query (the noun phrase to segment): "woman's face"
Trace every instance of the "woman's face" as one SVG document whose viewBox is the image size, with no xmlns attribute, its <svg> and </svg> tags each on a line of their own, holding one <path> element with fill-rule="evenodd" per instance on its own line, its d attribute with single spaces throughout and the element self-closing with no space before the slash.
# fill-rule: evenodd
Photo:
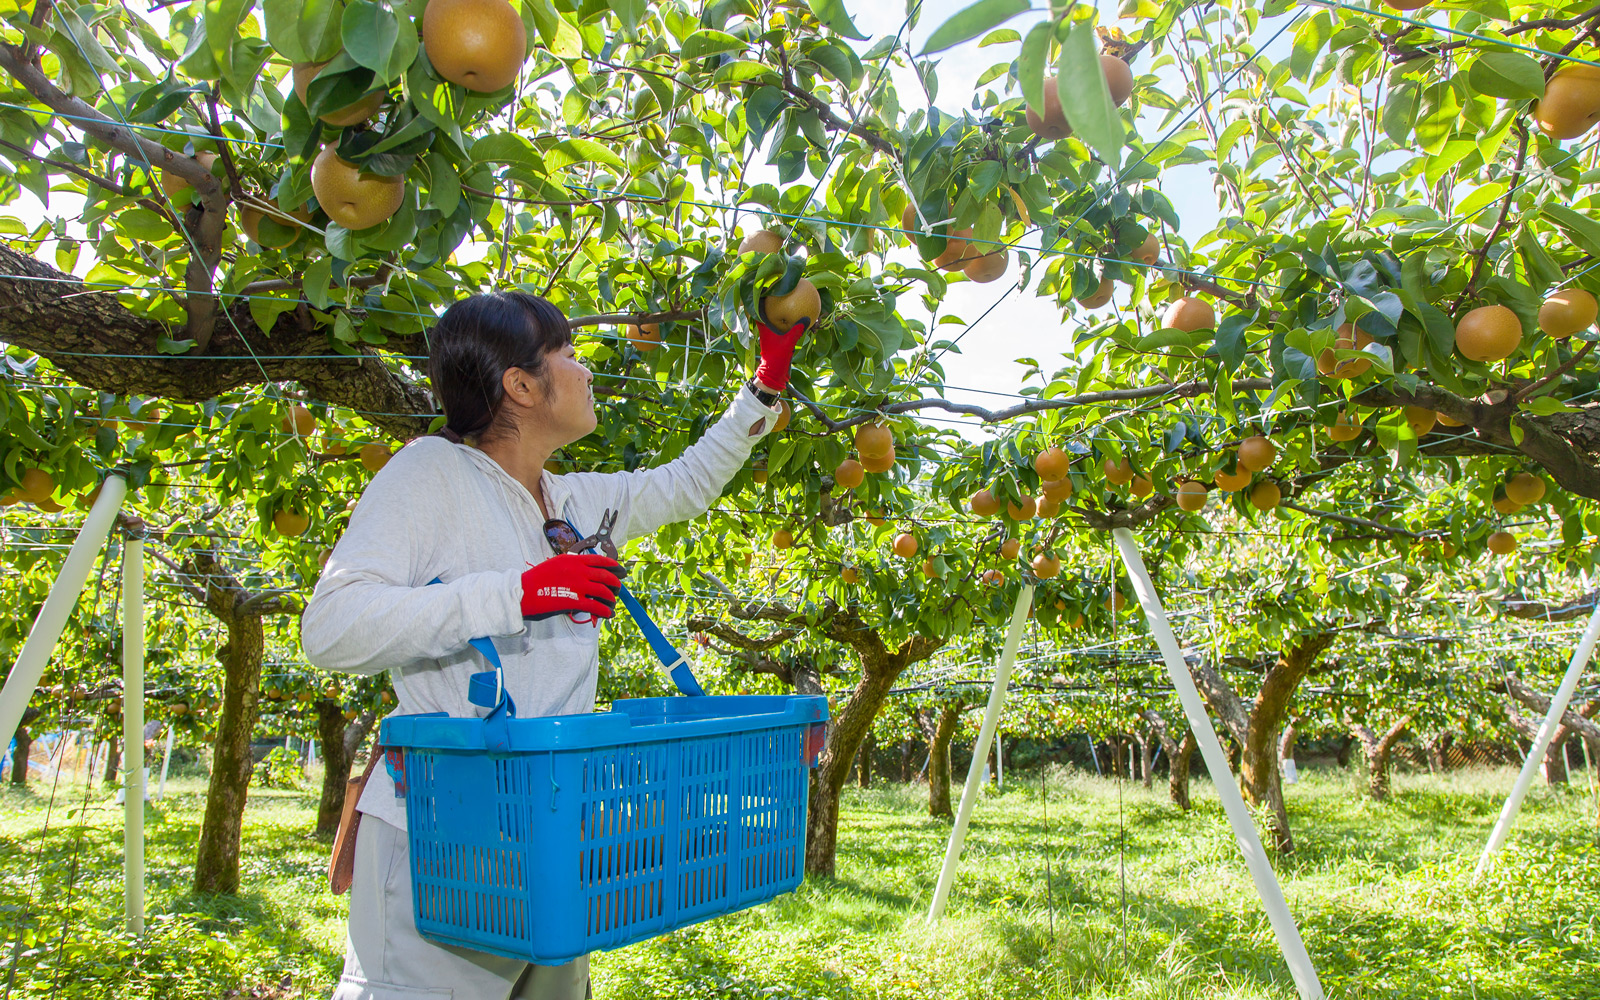
<svg viewBox="0 0 1600 1000">
<path fill-rule="evenodd" d="M 540 419 L 552 436 L 561 440 L 561 446 L 572 443 L 595 431 L 597 424 L 592 387 L 593 374 L 577 357 L 572 345 L 568 344 L 546 356 L 542 384 L 545 394 Z"/>
</svg>

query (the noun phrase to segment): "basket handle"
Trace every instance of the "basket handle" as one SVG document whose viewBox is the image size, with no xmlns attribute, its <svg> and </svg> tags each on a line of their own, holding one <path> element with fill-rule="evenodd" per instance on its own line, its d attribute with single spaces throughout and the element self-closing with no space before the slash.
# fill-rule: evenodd
<svg viewBox="0 0 1600 1000">
<path fill-rule="evenodd" d="M 516 706 L 505 686 L 503 665 L 499 654 L 488 636 L 469 639 L 468 644 L 483 656 L 494 669 L 475 673 L 469 678 L 468 699 L 469 703 L 492 710 L 485 718 L 485 744 L 492 751 L 509 751 L 509 733 L 508 720 L 516 717 Z M 442 583 L 441 578 L 435 577 L 429 585 Z"/>
</svg>

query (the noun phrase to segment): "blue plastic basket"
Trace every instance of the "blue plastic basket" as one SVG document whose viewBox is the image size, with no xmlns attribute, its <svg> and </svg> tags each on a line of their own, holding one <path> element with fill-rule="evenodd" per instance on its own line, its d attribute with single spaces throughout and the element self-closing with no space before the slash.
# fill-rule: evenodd
<svg viewBox="0 0 1600 1000">
<path fill-rule="evenodd" d="M 822 748 L 828 700 L 818 696 L 679 697 L 617 701 L 607 713 L 517 719 L 497 676 L 490 674 L 497 707 L 488 719 L 413 714 L 385 720 L 380 737 L 406 803 L 416 928 L 430 940 L 544 964 L 562 964 L 592 951 L 615 948 L 759 903 L 796 888 L 803 879 L 809 770 Z"/>
</svg>

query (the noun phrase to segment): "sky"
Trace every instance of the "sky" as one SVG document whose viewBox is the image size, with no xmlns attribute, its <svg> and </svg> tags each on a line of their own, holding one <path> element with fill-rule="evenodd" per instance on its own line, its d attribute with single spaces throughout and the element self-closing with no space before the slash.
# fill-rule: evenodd
<svg viewBox="0 0 1600 1000">
<path fill-rule="evenodd" d="M 988 285 L 962 281 L 951 284 L 940 312 L 972 323 L 957 352 L 943 357 L 952 398 L 993 408 L 1014 402 L 1026 368 L 1014 359 L 1033 356 L 1052 369 L 1068 339 L 1060 335 L 1063 321 L 1055 304 L 1035 297 L 1031 289 L 1008 293 L 1018 272 L 1014 261 L 1008 274 Z M 938 105 L 953 114 L 971 106 L 976 80 L 990 65 L 1015 58 L 1019 42 L 980 48 L 975 40 L 938 54 Z M 1195 165 L 1167 171 L 1163 185 L 1182 219 L 1181 233 L 1191 239 L 1211 228 L 1218 214 L 1208 167 Z M 846 6 L 859 29 L 873 40 L 899 32 L 907 17 L 903 0 L 873 3 L 847 0 Z M 53 194 L 49 213 L 27 192 L 1 211 L 20 217 L 31 229 L 43 216 L 75 216 L 82 202 L 69 195 Z M 966 4 L 960 0 L 923 0 L 918 23 L 907 31 L 913 52 L 919 52 L 930 33 Z M 908 112 L 919 106 L 923 91 L 908 67 L 895 67 L 891 72 L 902 105 Z M 918 296 L 905 296 L 899 302 L 902 313 L 912 319 L 929 320 Z M 1023 32 L 1044 15 L 1043 10 L 1014 18 L 1007 26 Z M 1114 1 L 1100 1 L 1102 24 L 1116 25 Z M 1132 63 L 1136 74 L 1149 73 L 1150 54 L 1144 52 Z M 1182 87 L 1170 68 L 1160 74 L 1168 91 Z M 892 251 L 889 259 L 916 263 L 909 248 Z M 83 253 L 75 273 L 84 274 L 91 261 Z M 53 258 L 52 245 L 41 246 L 40 257 Z M 460 258 L 475 256 L 471 247 L 462 247 Z M 1282 19 L 1262 22 L 1266 31 Z M 861 52 L 872 44 L 870 40 L 856 45 Z M 944 332 L 960 332 L 958 327 L 948 326 Z"/>
</svg>

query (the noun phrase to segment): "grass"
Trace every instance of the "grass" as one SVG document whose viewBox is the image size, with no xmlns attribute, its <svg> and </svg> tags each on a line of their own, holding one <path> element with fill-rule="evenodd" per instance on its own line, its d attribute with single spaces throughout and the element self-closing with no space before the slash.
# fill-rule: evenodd
<svg viewBox="0 0 1600 1000">
<path fill-rule="evenodd" d="M 694 997 L 900 1000 L 1294 998 L 1295 991 L 1208 781 L 1196 782 L 1197 809 L 1185 817 L 1166 803 L 1164 791 L 1053 769 L 1045 803 L 1037 772 L 980 801 L 948 914 L 936 928 L 924 922 L 950 824 L 925 817 L 925 787 L 890 785 L 846 794 L 838 879 L 814 881 L 772 903 L 594 958 L 596 995 L 611 1000 Z M 1600 859 L 1593 803 L 1583 785 L 1531 795 L 1503 859 L 1483 882 L 1472 885 L 1471 869 L 1514 776 L 1507 770 L 1397 775 L 1392 801 L 1378 805 L 1357 797 L 1354 774 L 1315 770 L 1289 793 L 1299 852 L 1276 865 L 1328 995 L 1343 998 L 1600 998 Z M 46 794 L 0 792 L 0 997 L 278 998 L 327 996 L 337 975 L 343 947 L 345 903 L 324 888 L 327 845 L 310 836 L 316 805 L 313 792 L 257 792 L 248 807 L 243 895 L 231 899 L 194 897 L 187 885 L 203 802 L 201 781 L 183 779 L 149 815 L 148 934 L 140 941 L 121 933 L 120 808 L 95 795 L 81 811 L 58 794 L 45 837 Z"/>
</svg>

